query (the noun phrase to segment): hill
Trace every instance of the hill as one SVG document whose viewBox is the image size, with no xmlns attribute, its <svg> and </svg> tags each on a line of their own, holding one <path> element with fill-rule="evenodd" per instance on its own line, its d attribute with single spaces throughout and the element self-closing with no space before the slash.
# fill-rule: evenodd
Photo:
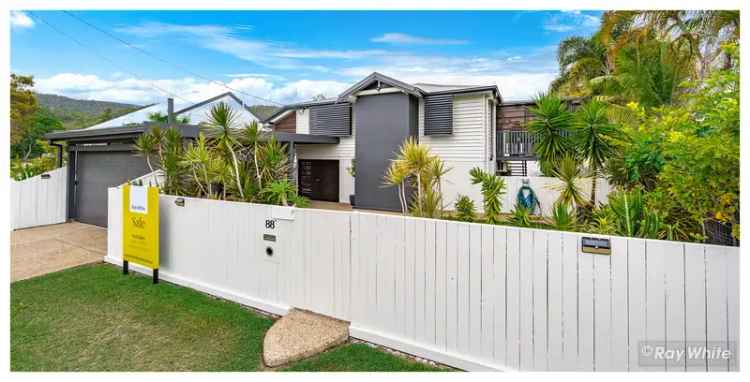
<svg viewBox="0 0 750 382">
<path fill-rule="evenodd" d="M 36 98 L 38 103 L 42 108 L 46 109 L 56 117 L 61 120 L 66 130 L 77 129 L 91 126 L 98 123 L 129 113 L 142 107 L 137 105 L 104 101 L 75 99 L 63 96 L 49 94 L 35 93 Z"/>
</svg>

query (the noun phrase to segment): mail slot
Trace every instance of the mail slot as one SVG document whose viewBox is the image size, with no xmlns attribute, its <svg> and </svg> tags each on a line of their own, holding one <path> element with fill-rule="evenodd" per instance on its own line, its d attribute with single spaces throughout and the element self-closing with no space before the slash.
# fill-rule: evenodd
<svg viewBox="0 0 750 382">
<path fill-rule="evenodd" d="M 611 255 L 611 242 L 609 238 L 581 237 L 581 244 L 582 252 L 586 253 L 606 255 Z"/>
</svg>

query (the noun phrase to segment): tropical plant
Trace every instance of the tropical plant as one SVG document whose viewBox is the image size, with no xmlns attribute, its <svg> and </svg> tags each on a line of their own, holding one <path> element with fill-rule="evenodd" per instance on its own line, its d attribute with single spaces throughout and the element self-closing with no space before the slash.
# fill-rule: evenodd
<svg viewBox="0 0 750 382">
<path fill-rule="evenodd" d="M 567 103 L 559 97 L 553 94 L 541 94 L 535 98 L 535 105 L 528 110 L 535 116 L 528 124 L 527 128 L 534 138 L 534 150 L 539 159 L 543 172 L 547 174 L 551 172 L 556 164 L 565 156 L 573 152 L 573 146 L 569 135 L 573 119 L 573 115 L 568 109 Z"/>
<path fill-rule="evenodd" d="M 604 103 L 596 100 L 591 100 L 583 105 L 575 112 L 574 133 L 574 143 L 580 158 L 587 163 L 591 180 L 590 206 L 596 206 L 596 187 L 599 176 L 605 163 L 614 153 L 617 142 L 622 136 L 618 126 L 610 122 L 607 113 L 608 106 Z"/>
<path fill-rule="evenodd" d="M 237 137 L 237 116 L 233 109 L 223 102 L 220 102 L 212 107 L 209 112 L 208 127 L 208 135 L 214 141 L 216 145 L 231 161 L 235 179 L 235 185 L 241 199 L 245 199 L 241 179 L 240 170 L 235 149 L 239 144 Z"/>
<path fill-rule="evenodd" d="M 267 184 L 267 186 L 262 190 L 261 194 L 264 198 L 264 200 L 272 204 L 287 206 L 289 205 L 290 200 L 295 200 L 297 193 L 296 187 L 286 179 L 281 180 L 275 180 Z"/>
<path fill-rule="evenodd" d="M 554 229 L 565 231 L 574 231 L 577 227 L 576 215 L 569 206 L 563 203 L 557 202 L 552 205 L 551 218 L 547 220 Z"/>
<path fill-rule="evenodd" d="M 163 123 L 168 123 L 168 115 L 164 115 L 163 113 L 156 111 L 158 112 L 148 113 L 148 120 L 152 122 Z M 175 116 L 175 123 L 180 124 L 190 124 L 190 116 Z"/>
<path fill-rule="evenodd" d="M 483 203 L 484 215 L 488 223 L 497 225 L 500 221 L 500 216 L 502 209 L 502 203 L 501 199 L 505 192 L 506 187 L 505 182 L 502 178 L 484 171 L 477 167 L 470 169 L 470 174 L 472 185 L 481 184 L 481 192 L 483 196 Z"/>
<path fill-rule="evenodd" d="M 459 221 L 473 222 L 476 218 L 476 210 L 474 202 L 472 199 L 465 195 L 459 195 L 455 203 L 456 217 Z"/>
<path fill-rule="evenodd" d="M 444 209 L 443 204 L 441 184 L 443 177 L 449 170 L 438 156 L 432 154 L 427 146 L 420 144 L 412 138 L 407 138 L 399 149 L 396 158 L 392 160 L 384 176 L 384 182 L 386 186 L 398 186 L 398 193 L 403 213 L 411 212 L 414 216 L 437 218 L 441 216 Z M 413 190 L 411 198 L 407 198 L 407 189 Z"/>
<path fill-rule="evenodd" d="M 514 208 L 508 221 L 512 224 L 516 226 L 523 227 L 531 227 L 533 224 L 531 217 L 532 211 L 528 208 L 520 204 L 516 204 Z"/>
<path fill-rule="evenodd" d="M 582 207 L 587 204 L 584 196 L 584 192 L 580 185 L 581 181 L 587 176 L 579 162 L 572 155 L 568 154 L 561 159 L 553 171 L 553 175 L 561 181 L 560 186 L 553 186 L 553 189 L 559 192 L 559 196 L 556 202 L 568 206 Z"/>
<path fill-rule="evenodd" d="M 607 57 L 607 50 L 597 35 L 587 38 L 574 36 L 563 39 L 559 44 L 557 55 L 560 75 L 550 84 L 550 91 L 570 97 L 583 97 L 588 96 L 595 92 L 593 88 L 595 79 L 611 75 L 613 68 Z"/>
</svg>

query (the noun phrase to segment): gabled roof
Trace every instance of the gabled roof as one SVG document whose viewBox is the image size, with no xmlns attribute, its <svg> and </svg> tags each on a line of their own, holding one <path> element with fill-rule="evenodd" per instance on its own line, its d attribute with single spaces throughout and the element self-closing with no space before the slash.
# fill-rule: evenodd
<svg viewBox="0 0 750 382">
<path fill-rule="evenodd" d="M 398 88 L 409 94 L 419 97 L 421 97 L 423 92 L 418 88 L 414 86 L 376 72 L 373 73 L 355 84 L 346 90 L 338 96 L 338 100 L 345 100 L 350 96 L 366 88 L 374 83 L 383 84 Z"/>
</svg>

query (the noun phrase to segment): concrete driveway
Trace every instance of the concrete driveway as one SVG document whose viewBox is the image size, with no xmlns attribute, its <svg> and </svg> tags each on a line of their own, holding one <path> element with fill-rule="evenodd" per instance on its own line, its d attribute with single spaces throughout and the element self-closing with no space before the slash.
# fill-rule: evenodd
<svg viewBox="0 0 750 382">
<path fill-rule="evenodd" d="M 105 228 L 75 222 L 11 231 L 11 282 L 38 276 L 76 266 L 103 261 L 107 248 L 107 232 Z"/>
</svg>

